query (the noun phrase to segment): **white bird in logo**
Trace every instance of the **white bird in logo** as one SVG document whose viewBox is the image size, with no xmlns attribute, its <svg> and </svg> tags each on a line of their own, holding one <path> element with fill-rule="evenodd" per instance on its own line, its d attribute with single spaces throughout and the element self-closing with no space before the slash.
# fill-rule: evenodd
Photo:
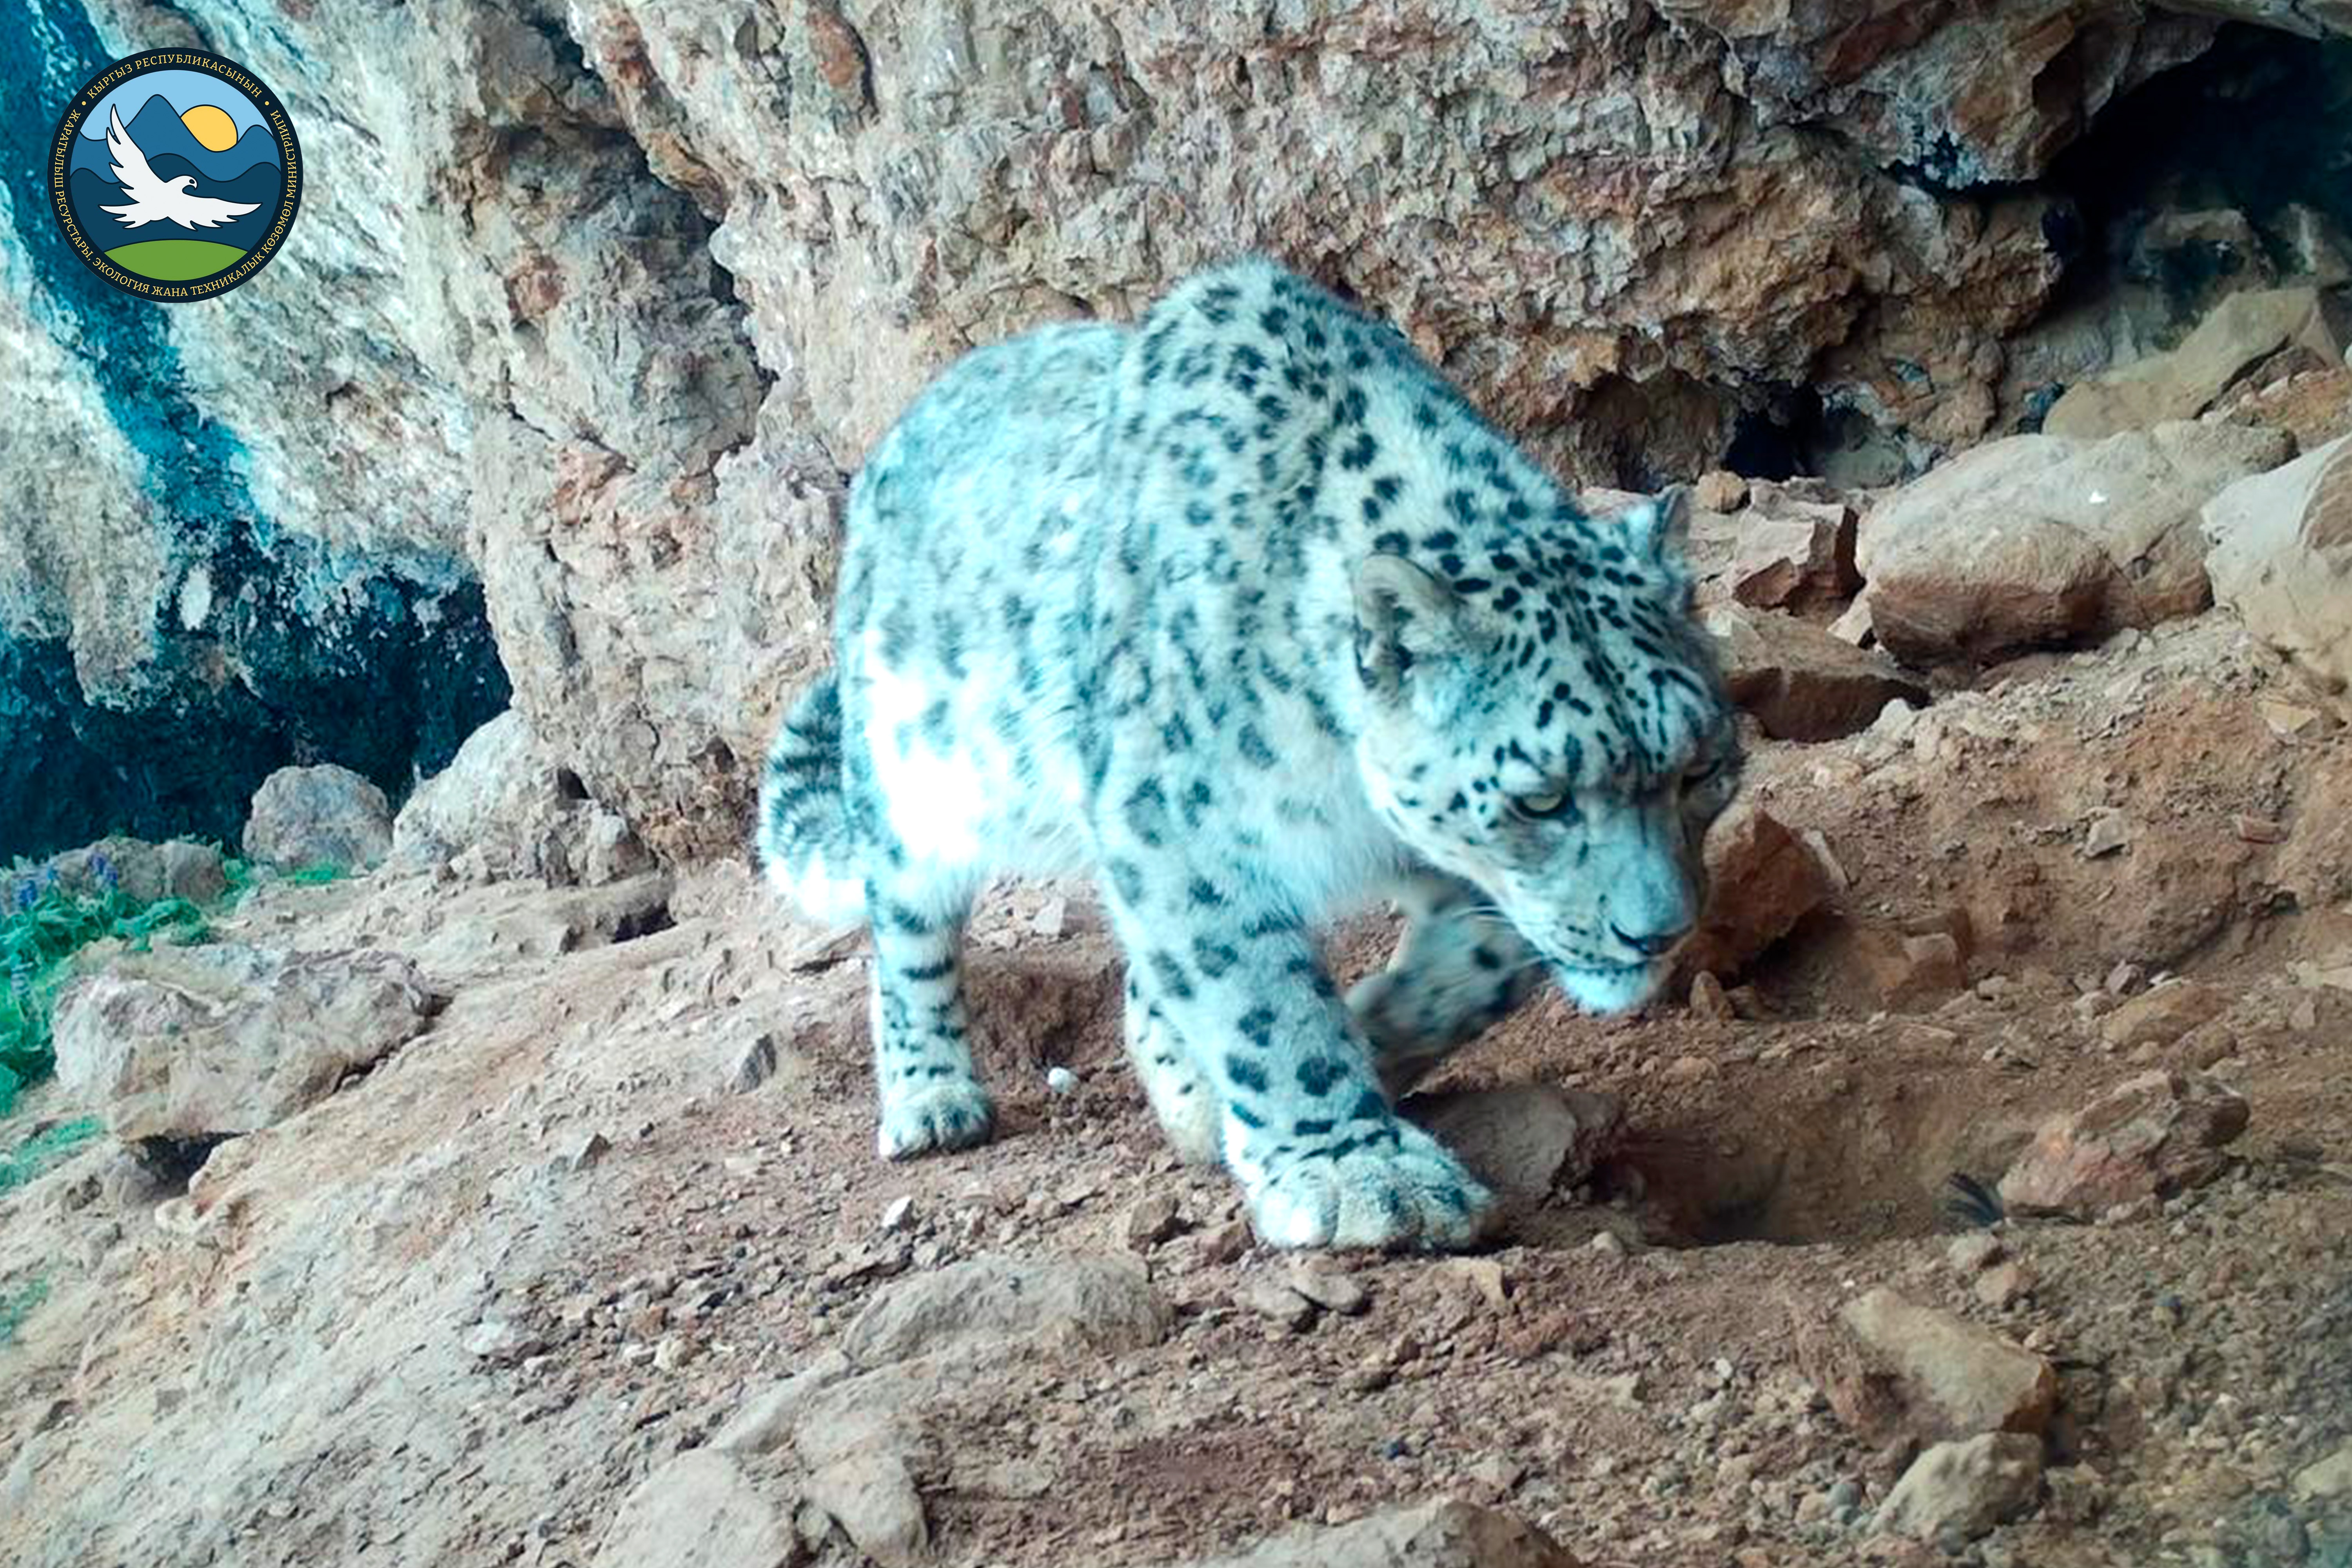
<svg viewBox="0 0 2352 1568">
<path fill-rule="evenodd" d="M 110 106 L 110 126 L 106 139 L 114 159 L 110 171 L 131 200 L 127 205 L 102 207 L 133 228 L 153 221 L 171 222 L 192 227 L 209 228 L 257 209 L 259 204 L 242 204 L 189 195 L 187 188 L 194 184 L 194 176 L 183 175 L 167 182 L 157 178 L 142 152 L 128 134 L 115 108 Z"/>
</svg>

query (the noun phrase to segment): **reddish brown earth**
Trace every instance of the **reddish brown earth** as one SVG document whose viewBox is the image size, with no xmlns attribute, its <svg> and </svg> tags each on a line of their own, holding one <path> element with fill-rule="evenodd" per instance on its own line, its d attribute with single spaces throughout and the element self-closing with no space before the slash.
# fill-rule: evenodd
<svg viewBox="0 0 2352 1568">
<path fill-rule="evenodd" d="M 626 1497 L 778 1381 L 819 1362 L 868 1304 L 966 1258 L 1138 1253 L 1175 1317 L 1164 1342 L 1115 1353 L 1035 1347 L 911 1363 L 875 1385 L 941 1563 L 1160 1563 L 1434 1496 L 1499 1505 L 1593 1564 L 1933 1563 L 1937 1547 L 1872 1532 L 1870 1517 L 1910 1457 L 1836 1319 L 1841 1306 L 1881 1285 L 2048 1357 L 2058 1383 L 2035 1509 L 1966 1551 L 1985 1565 L 2344 1563 L 2352 1500 L 2297 1496 L 2295 1475 L 2352 1440 L 2352 761 L 2342 713 L 2212 616 L 2098 651 L 2031 661 L 1845 742 L 1759 747 L 1750 797 L 1825 847 L 1849 885 L 1729 988 L 1727 1018 L 1666 1003 L 1629 1022 L 1582 1019 L 1548 997 L 1457 1060 L 1433 1087 L 1562 1084 L 1622 1097 L 1628 1129 L 1616 1154 L 1573 1188 L 1519 1205 L 1479 1258 L 1343 1258 L 1367 1307 L 1283 1324 L 1243 1300 L 1290 1264 L 1249 1243 L 1223 1176 L 1175 1168 L 1118 1057 L 1115 953 L 1081 892 L 1056 937 L 1037 933 L 1050 889 L 1000 889 L 974 929 L 976 1005 L 1005 1134 L 988 1149 L 897 1166 L 873 1157 L 858 943 L 786 925 L 732 866 L 597 897 L 665 905 L 674 925 L 618 943 L 577 892 L 387 879 L 257 896 L 226 935 L 320 948 L 372 943 L 405 950 L 454 999 L 430 1032 L 307 1114 L 216 1150 L 184 1198 L 101 1148 L 0 1202 L 0 1279 L 48 1288 L 0 1360 L 0 1557 L 25 1564 L 617 1563 L 606 1545 Z M 2210 1185 L 2088 1219 L 2002 1222 L 2005 1276 L 1955 1268 L 1953 1175 L 1992 1186 L 2040 1122 L 2155 1066 L 2213 1078 L 2245 1096 L 2251 1123 Z M 2213 987 L 2221 1008 L 2173 1040 L 2110 1047 L 2103 1020 L 2166 970 Z M 1950 936 L 1964 989 L 1890 961 L 1906 933 Z M 862 1560 L 808 1508 L 788 1562 Z M 1177 1200 L 1167 1238 L 1129 1243 L 1133 1211 L 1162 1194 Z M 1348 967 L 1376 962 L 1382 932 L 1370 921 L 1338 942 Z M 764 1036 L 774 1071 L 739 1090 L 740 1066 Z"/>
</svg>

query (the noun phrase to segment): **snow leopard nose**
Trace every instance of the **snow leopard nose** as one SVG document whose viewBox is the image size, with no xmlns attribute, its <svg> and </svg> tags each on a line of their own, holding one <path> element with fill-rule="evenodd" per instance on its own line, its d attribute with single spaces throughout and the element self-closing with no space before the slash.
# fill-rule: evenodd
<svg viewBox="0 0 2352 1568">
<path fill-rule="evenodd" d="M 1617 939 L 1646 958 L 1656 959 L 1672 950 L 1690 931 L 1691 923 L 1685 921 L 1670 930 L 1644 932 L 1630 931 L 1612 921 L 1611 931 Z"/>
</svg>

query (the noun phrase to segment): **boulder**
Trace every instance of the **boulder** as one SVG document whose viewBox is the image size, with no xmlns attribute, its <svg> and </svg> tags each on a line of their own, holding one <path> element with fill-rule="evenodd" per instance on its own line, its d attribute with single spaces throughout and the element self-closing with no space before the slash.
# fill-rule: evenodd
<svg viewBox="0 0 2352 1568">
<path fill-rule="evenodd" d="M 2226 486 L 2286 460 L 2289 437 L 2274 430 L 2215 424 L 2170 424 L 2091 442 L 2028 435 L 1990 443 L 1950 461 L 1896 494 L 1863 521 L 1856 548 L 1873 627 L 1881 644 L 1905 662 L 1989 661 L 2032 647 L 2097 639 L 2126 626 L 2143 627 L 2200 610 L 2210 602 L 2198 510 Z"/>
<path fill-rule="evenodd" d="M 131 837 L 113 837 L 89 847 L 55 857 L 35 874 L 44 879 L 52 874 L 60 888 L 83 896 L 94 896 L 112 887 L 142 905 L 173 898 L 197 904 L 214 903 L 227 892 L 226 868 L 221 852 L 209 846 L 183 839 L 153 844 Z"/>
<path fill-rule="evenodd" d="M 2225 1150 L 2249 1125 L 2246 1100 L 2210 1079 L 2158 1069 L 2128 1079 L 2082 1110 L 2057 1115 L 2045 1121 L 1999 1184 L 2002 1204 L 2012 1213 L 2093 1217 L 2113 1206 L 2149 1196 L 2164 1196 L 2210 1181 L 2227 1165 Z"/>
<path fill-rule="evenodd" d="M 2227 994 L 2192 980 L 2161 985 L 2126 1001 L 2100 1022 L 2101 1039 L 2113 1049 L 2132 1050 L 2147 1046 L 2169 1047 L 2193 1029 L 2219 1016 L 2230 1005 Z"/>
<path fill-rule="evenodd" d="M 1850 596 L 1861 584 L 1854 559 L 1855 511 L 1842 500 L 1810 500 L 1778 486 L 1760 484 L 1752 489 L 1752 504 L 1740 521 L 1731 571 L 1731 593 L 1741 604 L 1768 608 L 1804 608 L 1831 604 Z"/>
<path fill-rule="evenodd" d="M 1698 926 L 1676 960 L 1683 974 L 1710 972 L 1720 977 L 1734 975 L 1831 898 L 1832 882 L 1818 857 L 1796 834 L 1756 803 L 1737 802 L 1711 828 L 1703 851 L 1711 891 Z"/>
<path fill-rule="evenodd" d="M 554 885 L 610 886 L 652 870 L 655 858 L 623 817 L 593 800 L 577 774 L 545 756 L 520 710 L 510 710 L 474 731 L 447 768 L 419 784 L 395 820 L 394 858 L 402 866 L 452 866 L 466 881 L 531 878 Z"/>
<path fill-rule="evenodd" d="M 736 1455 L 703 1447 L 679 1455 L 651 1472 L 626 1498 L 595 1561 L 598 1568 L 775 1568 L 802 1560 L 801 1547 L 793 1524 L 791 1498 L 773 1499 L 754 1481 Z"/>
<path fill-rule="evenodd" d="M 1789 615 L 1735 605 L 1717 605 L 1702 613 L 1703 625 L 1714 636 L 1730 696 L 1776 739 L 1812 742 L 1838 739 L 1867 728 L 1891 700 L 1925 703 L 1927 689 L 1906 676 L 1885 654 L 1858 647 L 1818 626 Z"/>
<path fill-rule="evenodd" d="M 1843 1309 L 1839 1321 L 1864 1353 L 1872 1376 L 1887 1382 L 1894 1401 L 1891 1420 L 1895 1429 L 1921 1441 L 1962 1438 L 1992 1432 L 2038 1434 L 2049 1421 L 2056 1395 L 2056 1374 L 2048 1361 L 1980 1327 L 1882 1288 L 1869 1291 Z"/>
<path fill-rule="evenodd" d="M 2226 296 L 2179 345 L 2074 386 L 2052 406 L 2042 427 L 2052 437 L 2091 439 L 2197 417 L 2248 371 L 2288 345 L 2305 345 L 2327 363 L 2340 361 L 2346 346 L 2328 319 L 2318 288 L 2302 286 L 2273 289 L 2244 290 Z"/>
<path fill-rule="evenodd" d="M 2207 562 L 2216 599 L 2240 617 L 2251 631 L 2338 690 L 2352 683 L 2352 437 L 2307 454 L 2290 465 L 2231 484 L 2203 509 L 2202 530 L 2212 547 Z"/>
<path fill-rule="evenodd" d="M 1906 1469 L 1874 1518 L 1873 1528 L 1881 1532 L 1932 1542 L 1966 1542 L 2028 1512 L 2039 1495 L 2042 1465 L 2041 1440 L 2035 1436 L 1997 1431 L 1958 1442 L 1937 1443 L 1920 1454 Z"/>
<path fill-rule="evenodd" d="M 325 866 L 346 872 L 368 869 L 390 853 L 393 846 L 393 817 L 384 793 L 366 779 L 344 767 L 327 765 L 282 768 L 269 776 L 256 794 L 242 840 L 247 858 L 289 871 Z"/>
<path fill-rule="evenodd" d="M 106 968 L 70 985 L 58 1006 L 56 1041 L 58 1077 L 123 1142 L 166 1140 L 203 1142 L 275 1125 L 327 1096 L 347 1074 L 370 1067 L 427 1028 L 439 1003 L 408 959 L 388 952 L 289 952 L 223 943 L 118 955 Z"/>
</svg>

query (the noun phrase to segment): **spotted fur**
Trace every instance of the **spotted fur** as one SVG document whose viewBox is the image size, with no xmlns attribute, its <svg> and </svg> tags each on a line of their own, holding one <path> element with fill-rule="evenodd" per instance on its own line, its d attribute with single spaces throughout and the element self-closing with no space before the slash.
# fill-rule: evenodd
<svg viewBox="0 0 2352 1568">
<path fill-rule="evenodd" d="M 761 851 L 772 880 L 816 915 L 867 921 L 877 947 L 874 1022 L 884 1154 L 963 1146 L 989 1135 L 992 1105 L 971 1070 L 958 972 L 959 929 L 981 881 L 995 872 L 1095 875 L 1128 957 L 1128 1045 L 1156 1110 L 1178 1148 L 1234 1172 L 1261 1235 L 1278 1245 L 1460 1246 L 1478 1235 L 1488 1197 L 1448 1152 L 1393 1113 L 1391 1096 L 1550 976 L 1584 1006 L 1620 1011 L 1647 999 L 1703 897 L 1696 843 L 1737 779 L 1729 706 L 1670 548 L 1671 503 L 1591 519 L 1388 328 L 1269 263 L 1251 259 L 1195 277 L 1131 328 L 1056 325 L 967 356 L 926 391 L 875 451 L 854 488 L 835 626 L 836 673 L 805 697 L 780 732 L 763 796 Z M 1380 892 L 1402 896 L 1410 924 L 1391 967 L 1341 998 L 1314 937 L 1329 916 Z"/>
</svg>

